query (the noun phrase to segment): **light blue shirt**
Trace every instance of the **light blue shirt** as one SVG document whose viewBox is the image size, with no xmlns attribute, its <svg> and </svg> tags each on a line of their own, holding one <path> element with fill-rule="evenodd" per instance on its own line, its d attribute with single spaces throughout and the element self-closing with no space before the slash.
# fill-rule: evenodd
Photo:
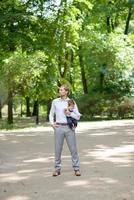
<svg viewBox="0 0 134 200">
<path fill-rule="evenodd" d="M 49 115 L 49 120 L 51 124 L 54 124 L 55 122 L 54 117 L 55 115 L 56 123 L 67 123 L 67 119 L 65 114 L 65 110 L 68 106 L 68 102 L 69 98 L 64 99 L 60 98 L 57 98 L 53 100 L 52 103 Z M 75 103 L 75 106 L 73 110 L 69 116 L 70 116 L 75 119 L 78 120 L 80 119 L 81 114 L 79 113 L 77 105 Z"/>
</svg>

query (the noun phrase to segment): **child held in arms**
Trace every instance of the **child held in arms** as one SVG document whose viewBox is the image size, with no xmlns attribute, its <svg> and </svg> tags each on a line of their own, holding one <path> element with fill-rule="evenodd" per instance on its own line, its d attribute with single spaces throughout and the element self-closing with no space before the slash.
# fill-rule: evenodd
<svg viewBox="0 0 134 200">
<path fill-rule="evenodd" d="M 75 129 L 77 126 L 77 120 L 72 117 L 68 115 L 65 117 L 67 117 L 67 121 L 68 125 L 70 128 L 70 129 L 75 130 Z M 69 111 L 70 112 L 75 112 L 75 101 L 73 99 L 69 99 L 68 102 L 68 106 L 65 110 L 65 113 Z"/>
</svg>

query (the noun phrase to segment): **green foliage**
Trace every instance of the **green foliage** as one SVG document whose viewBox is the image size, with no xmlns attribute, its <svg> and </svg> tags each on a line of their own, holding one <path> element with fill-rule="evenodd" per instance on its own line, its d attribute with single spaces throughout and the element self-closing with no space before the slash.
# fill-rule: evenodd
<svg viewBox="0 0 134 200">
<path fill-rule="evenodd" d="M 26 53 L 16 52 L 10 57 L 9 58 L 4 60 L 4 63 L 2 67 L 3 72 L 5 76 L 6 84 L 5 84 L 7 88 L 11 87 L 15 96 L 17 94 L 24 96 L 30 96 L 33 98 L 48 99 L 54 96 L 55 91 L 54 93 L 53 87 L 55 90 L 54 83 L 55 85 L 55 80 L 56 72 L 53 70 L 51 65 L 49 65 L 49 61 L 47 56 L 42 52 L 38 52 L 33 53 L 35 54 L 27 55 Z M 51 93 L 49 92 L 51 89 Z"/>
<path fill-rule="evenodd" d="M 94 93 L 95 94 L 86 95 L 82 95 L 78 98 L 76 98 L 76 102 L 78 103 L 79 108 L 82 115 L 82 120 L 93 120 L 98 118 L 98 117 L 102 119 L 117 119 L 119 116 L 121 119 L 126 118 L 133 118 L 134 116 L 134 99 L 132 98 L 123 99 L 115 96 L 111 97 L 111 96 L 106 94 Z"/>
<path fill-rule="evenodd" d="M 81 96 L 77 99 L 76 100 L 78 104 L 80 112 L 83 116 L 81 117 L 87 118 L 87 115 L 89 118 L 93 118 L 96 115 L 100 115 L 100 117 L 103 112 L 104 106 L 103 108 L 104 104 L 104 96 L 100 96 L 99 92 L 98 94 L 83 95 Z"/>
<path fill-rule="evenodd" d="M 13 124 L 9 124 L 5 121 L 1 121 L 0 119 L 0 131 L 1 129 L 10 130 L 14 128 L 14 125 Z"/>
<path fill-rule="evenodd" d="M 134 116 L 134 99 L 130 98 L 125 98 L 118 107 L 118 114 L 120 118 L 133 118 Z"/>
<path fill-rule="evenodd" d="M 69 84 L 73 91 L 72 94 L 81 94 L 78 100 L 81 112 L 88 117 L 92 118 L 97 115 L 101 116 L 106 115 L 110 117 L 115 116 L 122 116 L 125 111 L 124 117 L 129 116 L 128 111 L 132 117 L 130 109 L 125 105 L 130 103 L 124 103 L 124 97 L 134 97 L 134 61 L 133 57 L 134 53 L 134 33 L 133 29 L 134 25 L 133 16 L 134 5 L 129 1 L 123 0 L 117 1 L 113 0 L 109 1 L 103 0 L 62 0 L 58 2 L 51 0 L 25 0 L 27 1 L 16 0 L 0 1 L 0 85 L 1 89 L 0 94 L 0 99 L 5 103 L 7 98 L 8 90 L 12 91 L 14 97 L 24 98 L 25 97 L 30 97 L 32 101 L 39 99 L 41 103 L 47 102 L 57 96 L 57 90 L 59 85 L 64 83 Z M 125 32 L 125 27 L 127 27 L 127 35 Z M 86 91 L 89 94 L 82 94 Z M 83 89 L 87 86 L 87 91 Z"/>
</svg>

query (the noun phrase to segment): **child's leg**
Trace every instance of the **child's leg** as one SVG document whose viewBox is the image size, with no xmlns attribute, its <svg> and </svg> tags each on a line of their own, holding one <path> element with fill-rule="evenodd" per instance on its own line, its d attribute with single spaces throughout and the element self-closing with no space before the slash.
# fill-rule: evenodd
<svg viewBox="0 0 134 200">
<path fill-rule="evenodd" d="M 72 129 L 73 125 L 72 121 L 72 117 L 68 117 L 67 115 L 67 122 L 70 128 Z"/>
<path fill-rule="evenodd" d="M 73 118 L 72 122 L 74 127 L 76 128 L 78 123 L 77 124 L 77 120 Z"/>
</svg>

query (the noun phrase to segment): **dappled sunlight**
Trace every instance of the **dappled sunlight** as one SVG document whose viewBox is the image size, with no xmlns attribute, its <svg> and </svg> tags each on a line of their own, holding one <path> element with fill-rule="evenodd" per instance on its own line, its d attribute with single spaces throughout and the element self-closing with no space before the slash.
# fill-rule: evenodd
<svg viewBox="0 0 134 200">
<path fill-rule="evenodd" d="M 44 172 L 44 173 L 43 177 L 46 178 L 50 177 L 48 178 L 54 178 L 52 176 L 52 172 Z"/>
<path fill-rule="evenodd" d="M 105 130 L 105 132 L 103 131 L 104 132 L 99 131 L 98 133 L 91 133 L 88 135 L 93 136 L 101 136 L 112 135 L 116 135 L 118 133 L 114 131 Z"/>
<path fill-rule="evenodd" d="M 0 136 L 0 140 L 3 141 L 7 141 L 8 140 L 5 136 L 1 134 Z"/>
<path fill-rule="evenodd" d="M 0 154 L 1 160 L 0 171 L 3 173 L 0 173 L 0 200 L 31 200 L 38 199 L 36 200 L 49 199 L 60 199 L 61 196 L 67 200 L 69 194 L 69 198 L 78 199 L 98 199 L 102 200 L 115 198 L 117 200 L 133 200 L 134 193 L 133 186 L 133 182 L 134 146 L 133 136 L 132 135 L 133 129 L 131 125 L 125 128 L 125 122 L 118 126 L 116 122 L 80 122 L 76 131 L 78 142 L 78 149 L 80 160 L 82 177 L 75 177 L 71 161 L 71 156 L 65 141 L 62 156 L 62 165 L 61 176 L 54 178 L 52 175 L 54 168 L 54 137 L 53 130 L 50 126 L 46 128 L 42 127 L 29 129 L 22 131 L 1 133 L 0 138 Z"/>
<path fill-rule="evenodd" d="M 82 187 L 85 188 L 91 188 L 89 189 L 95 188 L 99 190 L 99 189 L 103 189 L 110 186 L 111 185 L 119 184 L 119 181 L 115 179 L 108 177 L 103 177 L 105 178 L 99 177 L 100 178 L 93 177 L 88 180 L 78 180 L 64 181 L 66 182 L 64 184 L 68 187 L 76 187 L 80 186 L 82 189 Z"/>
<path fill-rule="evenodd" d="M 69 158 L 70 160 L 70 155 L 65 155 L 67 156 L 63 155 L 62 156 L 63 159 Z"/>
<path fill-rule="evenodd" d="M 125 145 L 120 147 L 116 147 L 110 148 L 106 146 L 100 145 L 96 145 L 96 150 L 89 151 L 85 156 L 91 156 L 97 158 L 95 159 L 100 159 L 105 161 L 109 161 L 115 163 L 122 163 L 126 164 L 126 166 L 132 162 L 134 162 L 134 160 L 132 160 L 134 153 L 134 145 Z"/>
<path fill-rule="evenodd" d="M 32 169 L 21 170 L 17 171 L 17 174 L 28 174 L 30 179 L 31 177 L 35 176 L 39 176 L 41 173 L 41 176 L 45 178 L 49 177 L 53 177 L 52 176 L 49 166 L 47 169 L 47 167 L 43 168 L 45 167 L 42 168 Z"/>
<path fill-rule="evenodd" d="M 19 195 L 16 195 L 9 197 L 4 200 L 30 200 L 30 198 L 26 196 L 19 196 L 21 195 L 17 196 Z"/>
<path fill-rule="evenodd" d="M 20 129 L 6 130 L 0 130 L 0 136 L 3 136 L 3 134 L 11 135 L 15 134 L 17 135 L 18 136 L 24 135 L 25 137 L 25 133 L 35 133 L 34 136 L 37 132 L 37 134 L 42 133 L 40 134 L 47 132 L 52 132 L 53 131 L 52 127 L 48 124 L 48 126 L 40 126 L 34 127 L 30 128 L 32 127 Z M 22 133 L 20 134 L 16 134 L 17 133 Z"/>
<path fill-rule="evenodd" d="M 15 167 L 27 167 L 29 165 L 25 163 L 19 163 L 15 165 L 17 166 Z"/>
<path fill-rule="evenodd" d="M 0 182 L 2 183 L 3 182 L 16 183 L 19 181 L 21 181 L 29 178 L 29 176 L 21 176 L 15 173 L 9 173 L 5 174 L 2 174 L 2 177 L 0 174 Z"/>
<path fill-rule="evenodd" d="M 26 160 L 23 160 L 24 163 L 47 163 L 52 162 L 50 161 L 54 158 L 52 157 L 40 157 L 38 158 Z"/>
<path fill-rule="evenodd" d="M 83 165 L 87 165 L 91 164 L 91 162 L 83 161 L 81 161 L 82 166 Z"/>
<path fill-rule="evenodd" d="M 27 170 L 23 170 L 17 171 L 17 173 L 22 174 L 29 173 L 27 174 L 39 171 L 36 169 L 25 169 Z"/>
<path fill-rule="evenodd" d="M 122 144 L 134 144 L 134 141 L 123 141 Z"/>
<path fill-rule="evenodd" d="M 66 180 L 65 185 L 70 187 L 79 186 L 84 186 L 89 184 L 89 182 L 85 180 L 75 180 L 71 181 L 67 181 Z"/>
<path fill-rule="evenodd" d="M 134 121 L 132 120 L 108 120 L 110 121 L 106 121 L 90 122 L 81 122 L 78 124 L 78 128 L 77 131 L 80 132 L 86 131 L 91 129 L 95 129 L 93 130 L 97 129 L 100 130 L 98 129 L 108 128 L 112 128 L 112 130 L 114 126 L 117 127 L 121 127 L 127 125 L 134 125 Z"/>
<path fill-rule="evenodd" d="M 132 136 L 130 135 L 134 136 L 134 130 L 133 132 L 131 131 L 127 131 L 127 135 L 129 135 Z"/>
<path fill-rule="evenodd" d="M 19 141 L 14 140 L 12 141 L 10 142 L 16 144 L 20 143 L 20 141 Z"/>
<path fill-rule="evenodd" d="M 102 181 L 106 183 L 111 184 L 119 183 L 119 181 L 112 178 L 103 177 L 105 178 L 100 177 L 99 180 L 100 181 Z"/>
</svg>

